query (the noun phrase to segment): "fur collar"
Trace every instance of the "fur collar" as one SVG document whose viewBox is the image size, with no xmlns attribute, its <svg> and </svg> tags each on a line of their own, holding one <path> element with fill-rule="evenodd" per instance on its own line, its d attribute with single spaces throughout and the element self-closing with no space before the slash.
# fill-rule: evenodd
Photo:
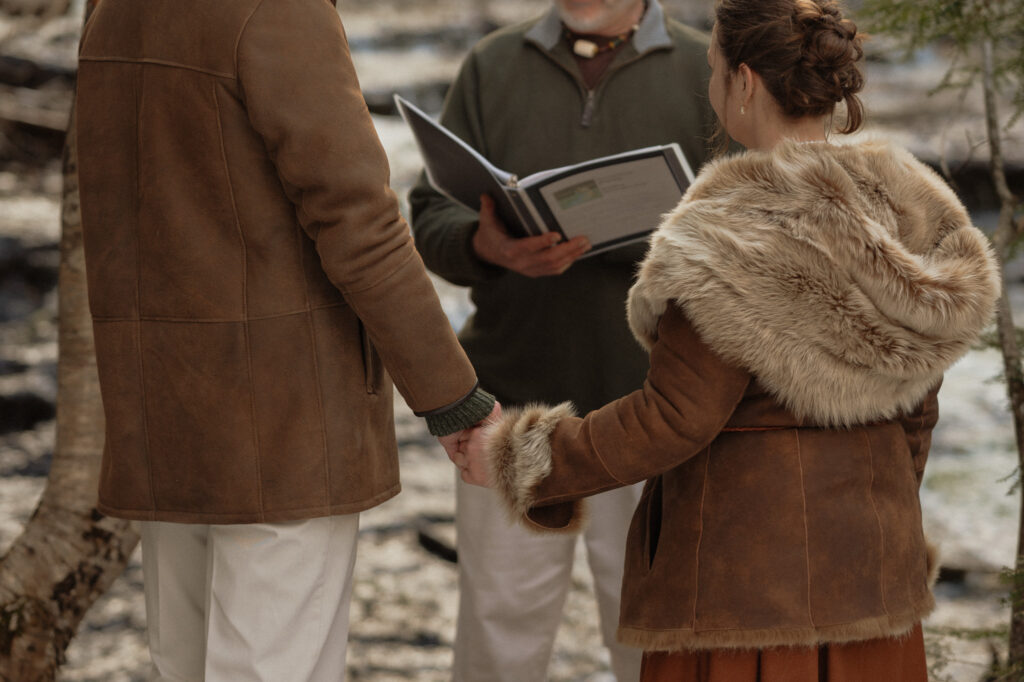
<svg viewBox="0 0 1024 682">
<path fill-rule="evenodd" d="M 974 227 L 956 196 L 937 175 L 906 152 L 875 140 L 848 145 L 784 143 L 771 152 L 751 152 L 711 162 L 655 233 L 627 306 L 633 335 L 649 350 L 656 338 L 657 322 L 670 300 L 682 307 L 706 341 L 727 360 L 745 367 L 796 415 L 822 425 L 847 425 L 890 417 L 902 409 L 911 409 L 969 347 L 990 320 L 1000 288 L 998 268 L 986 237 Z"/>
</svg>

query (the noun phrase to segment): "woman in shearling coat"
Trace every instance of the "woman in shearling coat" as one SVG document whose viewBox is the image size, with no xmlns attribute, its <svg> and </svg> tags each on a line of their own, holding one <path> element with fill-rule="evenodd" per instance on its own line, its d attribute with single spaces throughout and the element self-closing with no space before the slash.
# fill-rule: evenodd
<svg viewBox="0 0 1024 682">
<path fill-rule="evenodd" d="M 846 101 L 848 133 L 860 126 L 860 36 L 831 0 L 720 0 L 710 52 L 710 100 L 726 132 L 750 151 L 709 164 L 656 233 L 627 305 L 631 329 L 650 354 L 650 371 L 644 388 L 578 419 L 569 404 L 511 412 L 455 457 L 467 482 L 494 482 L 515 516 L 544 529 L 572 531 L 582 522 L 581 498 L 644 479 L 648 482 L 630 529 L 619 632 L 620 640 L 644 649 L 644 681 L 923 682 L 927 679 L 920 621 L 934 606 L 929 584 L 935 564 L 923 536 L 918 491 L 937 414 L 936 394 L 944 371 L 966 352 L 990 318 L 999 286 L 996 264 L 986 241 L 943 181 L 907 153 L 881 142 L 833 143 L 825 138 L 837 102 Z"/>
</svg>

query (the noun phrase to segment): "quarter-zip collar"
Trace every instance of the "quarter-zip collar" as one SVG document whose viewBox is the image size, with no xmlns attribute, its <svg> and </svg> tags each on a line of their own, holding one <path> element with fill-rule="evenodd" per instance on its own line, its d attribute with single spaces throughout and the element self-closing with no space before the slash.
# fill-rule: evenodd
<svg viewBox="0 0 1024 682">
<path fill-rule="evenodd" d="M 671 48 L 672 44 L 665 25 L 664 13 L 658 0 L 648 0 L 647 9 L 630 41 L 635 50 L 641 54 L 653 49 L 664 48 Z M 562 22 L 556 7 L 552 4 L 547 13 L 539 19 L 535 25 L 526 32 L 525 38 L 547 51 L 553 50 L 562 38 Z"/>
</svg>

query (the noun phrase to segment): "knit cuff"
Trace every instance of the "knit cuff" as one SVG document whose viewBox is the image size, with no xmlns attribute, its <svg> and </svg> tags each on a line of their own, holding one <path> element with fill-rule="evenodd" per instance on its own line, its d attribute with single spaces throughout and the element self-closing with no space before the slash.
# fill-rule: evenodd
<svg viewBox="0 0 1024 682">
<path fill-rule="evenodd" d="M 436 436 L 445 436 L 476 425 L 490 414 L 495 404 L 495 397 L 477 386 L 464 399 L 442 410 L 429 413 L 417 413 L 417 416 L 425 417 L 430 434 Z"/>
</svg>

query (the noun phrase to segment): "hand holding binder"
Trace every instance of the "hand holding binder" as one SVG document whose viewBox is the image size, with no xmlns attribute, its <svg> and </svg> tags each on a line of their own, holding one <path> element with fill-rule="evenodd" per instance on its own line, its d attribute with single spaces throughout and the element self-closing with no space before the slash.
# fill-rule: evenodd
<svg viewBox="0 0 1024 682">
<path fill-rule="evenodd" d="M 674 208 L 693 179 L 693 173 L 677 143 L 648 147 L 537 173 L 521 178 L 498 168 L 467 144 L 402 97 L 395 95 L 399 111 L 411 129 L 424 161 L 427 177 L 433 187 L 446 196 L 476 212 L 480 211 L 480 196 L 484 194 L 494 198 L 496 212 L 511 234 L 521 237 L 556 232 L 566 241 L 584 235 L 592 248 L 583 257 L 630 242 L 643 239 L 658 226 L 662 215 Z"/>
</svg>

